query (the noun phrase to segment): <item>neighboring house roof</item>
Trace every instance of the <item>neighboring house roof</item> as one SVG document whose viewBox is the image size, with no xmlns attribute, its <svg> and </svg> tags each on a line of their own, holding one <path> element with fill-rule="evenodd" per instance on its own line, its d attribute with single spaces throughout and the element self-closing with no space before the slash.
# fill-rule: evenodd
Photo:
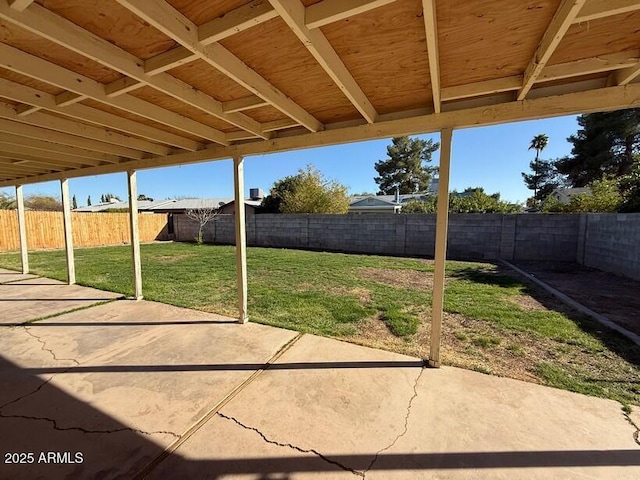
<svg viewBox="0 0 640 480">
<path fill-rule="evenodd" d="M 128 202 L 116 201 L 108 202 L 95 204 L 90 206 L 82 207 L 72 210 L 75 212 L 99 212 L 106 211 L 114 209 L 128 209 L 129 205 Z M 149 210 L 151 207 L 161 205 L 170 201 L 166 200 L 162 200 L 160 201 L 138 201 L 138 211 L 144 211 Z"/>
<path fill-rule="evenodd" d="M 150 211 L 163 210 L 161 211 L 177 210 L 181 211 L 190 209 L 209 208 L 219 208 L 234 200 L 233 198 L 223 197 L 218 198 L 206 198 L 208 199 L 194 198 L 165 201 L 163 204 L 153 206 L 147 209 Z"/>
<path fill-rule="evenodd" d="M 558 188 L 554 190 L 550 195 L 561 203 L 569 203 L 572 196 L 583 194 L 590 194 L 591 192 L 590 188 L 586 187 L 581 187 L 577 188 Z"/>
</svg>

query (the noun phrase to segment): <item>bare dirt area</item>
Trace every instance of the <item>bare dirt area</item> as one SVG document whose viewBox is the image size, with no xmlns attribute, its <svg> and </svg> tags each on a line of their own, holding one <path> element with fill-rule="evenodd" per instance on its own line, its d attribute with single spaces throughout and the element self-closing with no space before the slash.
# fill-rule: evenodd
<svg viewBox="0 0 640 480">
<path fill-rule="evenodd" d="M 433 274 L 429 272 L 424 272 L 407 269 L 391 269 L 364 267 L 359 270 L 359 277 L 365 279 L 401 288 L 407 288 L 420 290 L 431 289 L 433 286 Z"/>
<path fill-rule="evenodd" d="M 598 313 L 604 315 L 612 321 L 635 333 L 640 335 L 640 282 L 616 275 L 585 267 L 573 263 L 551 262 L 518 262 L 517 266 L 565 294 L 585 306 Z"/>
</svg>

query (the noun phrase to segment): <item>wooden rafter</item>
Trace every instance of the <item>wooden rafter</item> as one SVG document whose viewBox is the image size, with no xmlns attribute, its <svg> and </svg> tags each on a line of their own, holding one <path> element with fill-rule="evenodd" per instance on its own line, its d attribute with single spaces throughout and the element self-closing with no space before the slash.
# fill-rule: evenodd
<svg viewBox="0 0 640 480">
<path fill-rule="evenodd" d="M 16 107 L 16 111 L 19 116 L 25 116 L 40 110 L 42 108 L 40 107 L 28 104 L 21 104 Z"/>
<path fill-rule="evenodd" d="M 0 66 L 49 84 L 83 95 L 100 102 L 189 133 L 222 144 L 226 143 L 223 133 L 215 129 L 202 124 L 183 116 L 132 96 L 124 95 L 114 98 L 107 97 L 102 84 L 52 63 L 21 51 L 5 44 L 0 44 Z M 152 140 L 169 143 L 175 146 L 189 150 L 196 150 L 200 148 L 198 142 L 173 134 L 156 129 L 149 129 L 147 134 L 153 136 Z M 116 116 L 122 124 L 126 123 L 126 119 Z M 145 127 L 135 122 L 140 127 Z"/>
<path fill-rule="evenodd" d="M 396 0 L 324 0 L 320 2 L 313 4 L 306 8 L 305 15 L 305 23 L 308 29 L 318 28 L 328 24 L 342 20 L 394 2 Z"/>
<path fill-rule="evenodd" d="M 305 6 L 298 0 L 269 0 L 273 7 L 332 79 L 354 106 L 369 123 L 375 123 L 378 114 L 373 106 L 344 64 L 323 33 L 318 29 L 309 29 L 305 24 Z"/>
<path fill-rule="evenodd" d="M 574 23 L 580 23 L 595 20 L 606 17 L 625 13 L 629 13 L 640 9 L 640 1 L 636 0 L 588 0 L 574 20 Z"/>
<path fill-rule="evenodd" d="M 40 148 L 30 147 L 22 145 L 0 144 L 0 151 L 5 154 L 10 154 L 17 158 L 23 158 L 23 156 L 27 156 L 29 158 L 40 158 L 44 160 L 57 161 L 72 165 L 75 164 L 80 164 L 96 166 L 101 165 L 105 161 L 88 158 L 80 158 L 76 156 L 52 151 L 44 151 Z M 117 163 L 117 161 L 111 161 L 110 163 Z"/>
<path fill-rule="evenodd" d="M 97 152 L 75 147 L 61 145 L 37 139 L 32 139 L 24 137 L 0 133 L 0 145 L 9 145 L 26 147 L 47 152 L 55 152 L 78 157 L 99 160 L 110 163 L 118 163 L 122 160 L 118 156 Z"/>
<path fill-rule="evenodd" d="M 35 0 L 9 0 L 10 7 L 15 10 L 20 12 L 23 11 L 32 4 Z"/>
<path fill-rule="evenodd" d="M 131 159 L 141 159 L 145 156 L 142 151 L 132 149 L 90 139 L 64 133 L 58 132 L 35 126 L 11 121 L 0 118 L 0 132 L 11 134 L 14 138 L 22 137 L 28 139 L 37 139 L 61 145 L 72 146 L 96 152 L 105 153 Z"/>
<path fill-rule="evenodd" d="M 289 136 L 265 141 L 256 141 L 225 147 L 214 146 L 201 151 L 169 155 L 165 157 L 127 162 L 127 166 L 115 165 L 74 170 L 64 174 L 69 178 L 122 171 L 126 168 L 141 169 L 226 159 L 236 155 L 244 156 L 338 144 L 404 135 L 409 135 L 433 132 L 446 128 L 465 128 L 483 125 L 493 125 L 517 121 L 529 120 L 583 113 L 640 107 L 640 84 L 632 84 L 622 87 L 610 87 L 581 92 L 514 102 L 510 101 L 505 103 L 442 113 L 438 115 L 423 115 L 382 122 L 373 125 L 367 124 L 344 128 L 328 129 L 323 132 Z M 60 175 L 50 174 L 22 178 L 22 184 L 59 179 Z M 0 181 L 0 187 L 11 186 L 16 182 L 8 181 Z"/>
<path fill-rule="evenodd" d="M 425 26 L 427 49 L 434 108 L 435 113 L 440 113 L 441 109 L 440 65 L 437 32 L 436 12 L 435 7 L 435 0 L 422 0 L 423 10 L 423 15 Z"/>
<path fill-rule="evenodd" d="M 538 77 L 536 81 L 541 82 L 563 79 L 622 69 L 636 65 L 640 60 L 640 50 L 634 50 L 582 59 L 575 61 L 546 66 Z M 512 76 L 474 83 L 442 88 L 442 101 L 448 101 L 476 97 L 517 90 L 521 88 L 523 81 L 523 75 Z"/>
<path fill-rule="evenodd" d="M 225 112 L 230 112 L 243 111 L 269 105 L 265 100 L 257 96 L 253 95 L 251 96 L 242 98 L 230 101 L 223 102 L 223 108 Z"/>
<path fill-rule="evenodd" d="M 171 152 L 168 147 L 125 135 L 115 132 L 59 117 L 40 112 L 37 112 L 26 117 L 22 117 L 18 116 L 14 108 L 7 104 L 0 102 L 0 118 L 8 120 L 16 121 L 34 126 L 98 141 L 102 142 L 158 155 L 166 155 Z"/>
<path fill-rule="evenodd" d="M 623 70 L 616 72 L 612 75 L 612 81 L 614 85 L 625 85 L 629 83 L 640 75 L 640 61 L 634 65 Z"/>
<path fill-rule="evenodd" d="M 70 105 L 66 107 L 60 107 L 56 102 L 57 97 L 35 89 L 4 79 L 0 79 L 0 95 L 12 100 L 29 104 L 73 118 L 136 135 L 155 141 L 165 142 L 191 150 L 196 150 L 201 147 L 198 143 L 170 133 L 106 112 L 83 105 Z"/>
<path fill-rule="evenodd" d="M 274 107 L 314 132 L 324 128 L 321 123 L 277 88 L 248 66 L 219 43 L 205 45 L 200 42 L 198 36 L 198 27 L 187 18 L 163 0 L 116 0 L 121 4 L 165 34 L 169 36 L 203 60 L 241 85 L 270 103 Z M 240 112 L 224 115 L 242 115 Z"/>
<path fill-rule="evenodd" d="M 0 18 L 19 26 L 106 66 L 136 80 L 141 83 L 151 86 L 166 94 L 184 102 L 195 108 L 248 131 L 264 136 L 259 123 L 241 113 L 224 114 L 221 102 L 202 92 L 167 74 L 147 75 L 144 70 L 143 61 L 92 33 L 36 4 L 24 12 L 15 12 L 0 1 Z M 215 142 L 224 142 L 224 135 L 219 131 L 182 117 L 200 130 L 205 126 L 209 133 L 203 137 Z M 138 100 L 129 96 L 125 104 Z M 101 92 L 106 96 L 104 85 Z M 178 114 L 161 109 L 174 115 Z M 67 89 L 79 93 L 84 93 L 71 89 Z"/>
<path fill-rule="evenodd" d="M 526 96 L 549 60 L 562 39 L 585 3 L 586 0 L 563 0 L 546 30 L 528 66 L 525 71 L 523 85 L 518 94 L 517 99 L 522 101 Z"/>
</svg>

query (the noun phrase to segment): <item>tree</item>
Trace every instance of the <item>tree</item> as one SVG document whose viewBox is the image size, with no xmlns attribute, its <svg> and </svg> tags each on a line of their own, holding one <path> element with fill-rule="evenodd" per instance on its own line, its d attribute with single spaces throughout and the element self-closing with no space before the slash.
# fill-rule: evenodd
<svg viewBox="0 0 640 480">
<path fill-rule="evenodd" d="M 640 109 L 629 109 L 619 111 L 581 115 L 578 119 L 580 127 L 576 135 L 570 136 L 567 140 L 573 144 L 571 155 L 556 161 L 556 167 L 559 173 L 566 175 L 572 187 L 581 187 L 607 176 L 619 177 L 630 173 L 636 156 L 640 153 Z"/>
<path fill-rule="evenodd" d="M 51 196 L 43 195 L 31 195 L 26 197 L 24 201 L 25 208 L 32 210 L 49 211 L 63 211 L 62 205 L 59 199 L 55 197 Z"/>
<path fill-rule="evenodd" d="M 10 195 L 3 192 L 0 192 L 0 210 L 10 209 L 14 209 L 16 208 L 15 199 L 11 196 Z"/>
<path fill-rule="evenodd" d="M 185 212 L 187 217 L 198 222 L 199 226 L 198 234 L 195 239 L 198 245 L 201 245 L 203 242 L 203 233 L 204 227 L 207 223 L 215 218 L 219 213 L 219 209 L 213 207 L 203 206 L 198 208 L 193 209 L 189 209 Z"/>
<path fill-rule="evenodd" d="M 121 201 L 120 197 L 111 193 L 106 193 L 102 195 L 101 196 L 101 203 L 107 203 L 111 202 L 112 199 L 114 199 L 118 201 Z"/>
<path fill-rule="evenodd" d="M 428 191 L 430 180 L 435 168 L 424 165 L 431 161 L 431 156 L 439 147 L 439 143 L 435 143 L 431 140 L 411 139 L 406 136 L 392 138 L 392 144 L 387 147 L 387 159 L 376 162 L 375 168 L 379 175 L 374 179 L 379 188 L 381 194 L 394 194 L 398 188 L 400 194 L 407 194 Z"/>
<path fill-rule="evenodd" d="M 540 153 L 545 149 L 548 144 L 548 137 L 545 133 L 534 136 L 530 143 L 529 150 L 535 150 L 536 154 L 535 158 L 529 165 L 532 172 L 530 175 L 524 172 L 521 173 L 527 188 L 534 191 L 533 202 L 540 201 L 547 197 L 552 191 L 560 185 L 554 163 L 551 161 L 540 160 Z"/>
<path fill-rule="evenodd" d="M 154 199 L 143 194 L 139 194 L 137 198 L 138 201 L 148 201 L 152 202 L 153 200 Z"/>
<path fill-rule="evenodd" d="M 467 188 L 464 193 L 471 193 L 471 195 L 461 195 L 453 191 L 449 198 L 449 211 L 452 213 L 518 213 L 522 211 L 522 206 L 518 204 L 514 204 L 500 200 L 500 193 L 489 194 L 485 193 L 483 188 Z M 425 201 L 413 200 L 409 201 L 402 209 L 402 213 L 435 213 L 437 209 L 437 197 L 434 196 Z"/>
<path fill-rule="evenodd" d="M 614 212 L 618 211 L 623 200 L 623 198 L 620 192 L 619 180 L 613 177 L 609 177 L 600 180 L 596 180 L 587 185 L 591 192 L 572 196 L 567 204 L 562 204 L 552 197 L 548 197 L 542 205 L 542 211 L 549 212 L 568 212 L 575 213 L 598 212 Z"/>
<path fill-rule="evenodd" d="M 623 200 L 620 206 L 620 212 L 640 212 L 640 157 L 634 163 L 630 173 L 620 178 L 619 184 Z"/>
<path fill-rule="evenodd" d="M 91 206 L 92 205 L 91 200 L 90 194 L 87 199 L 87 206 Z"/>
<path fill-rule="evenodd" d="M 347 187 L 335 181 L 328 180 L 318 171 L 309 164 L 305 170 L 299 170 L 295 176 L 288 176 L 274 183 L 269 195 L 263 199 L 262 205 L 264 213 L 328 213 L 339 214 L 348 212 L 349 200 Z"/>
<path fill-rule="evenodd" d="M 74 194 L 72 198 L 72 209 L 76 209 L 78 208 L 77 201 L 75 194 Z"/>
</svg>

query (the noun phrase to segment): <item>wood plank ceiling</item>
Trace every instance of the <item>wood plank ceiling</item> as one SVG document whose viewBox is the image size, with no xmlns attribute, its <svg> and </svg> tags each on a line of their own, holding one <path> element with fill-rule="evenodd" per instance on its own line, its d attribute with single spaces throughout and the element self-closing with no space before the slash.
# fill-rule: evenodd
<svg viewBox="0 0 640 480">
<path fill-rule="evenodd" d="M 461 2 L 437 0 L 115 0 L 0 0 L 0 186 L 184 163 L 313 146 L 574 113 L 640 106 L 640 0 L 472 0 Z"/>
</svg>

